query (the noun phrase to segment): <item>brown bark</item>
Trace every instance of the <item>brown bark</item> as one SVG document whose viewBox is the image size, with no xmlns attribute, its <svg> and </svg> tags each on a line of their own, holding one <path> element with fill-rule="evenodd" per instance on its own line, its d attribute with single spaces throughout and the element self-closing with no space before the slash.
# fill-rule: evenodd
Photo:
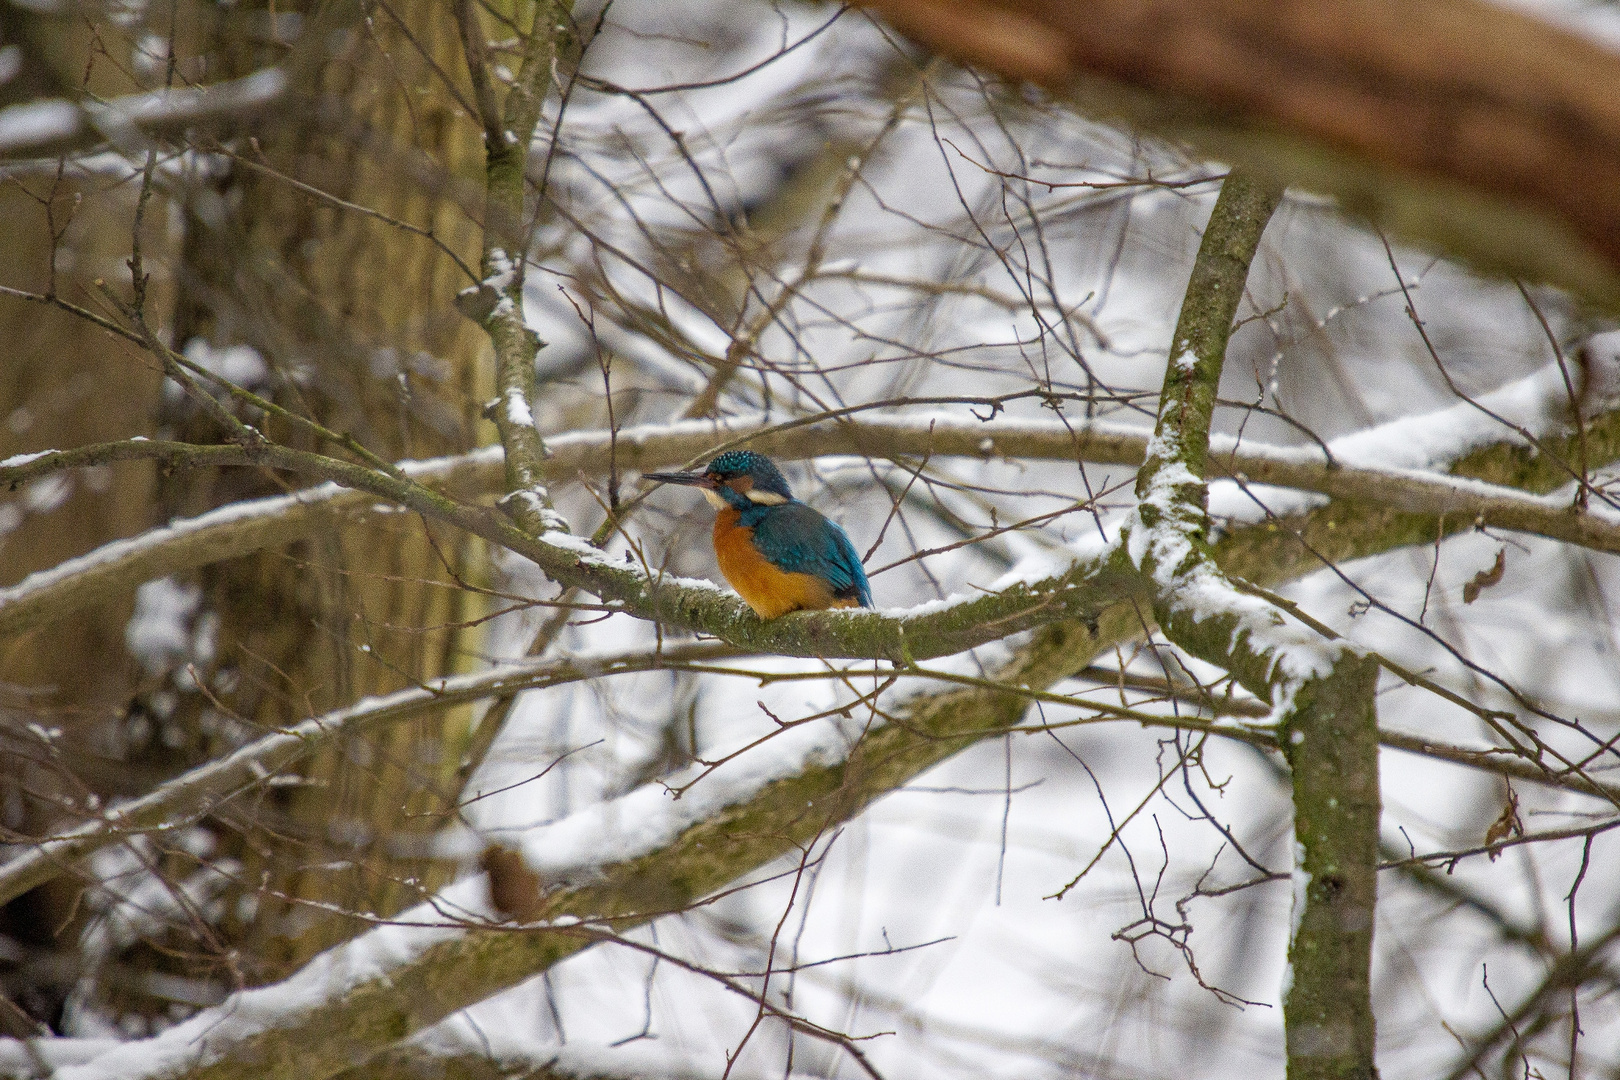
<svg viewBox="0 0 1620 1080">
<path fill-rule="evenodd" d="M 1246 161 L 1280 179 L 1328 191 L 1381 224 L 1499 271 L 1554 280 L 1612 304 L 1620 299 L 1620 120 L 1620 55 L 1538 20 L 1481 0 L 1204 0 L 871 0 L 866 4 L 924 43 L 949 55 L 1061 91 L 1077 89 L 1082 106 L 1120 114 L 1229 160 Z M 1533 235 L 1537 251 L 1520 251 L 1487 235 L 1492 232 Z"/>
<path fill-rule="evenodd" d="M 303 387 L 277 382 L 272 396 L 387 457 L 428 456 L 467 449 L 476 442 L 480 344 L 451 303 L 468 279 L 431 240 L 309 194 L 284 178 L 432 232 L 466 260 L 476 261 L 478 229 L 437 191 L 399 169 L 398 156 L 423 153 L 448 177 L 477 175 L 479 135 L 437 73 L 465 71 L 456 25 L 447 5 L 404 0 L 324 37 L 311 32 L 287 67 L 304 78 L 293 90 L 306 104 L 260 135 L 252 163 L 236 167 L 220 195 L 243 210 L 221 223 L 200 212 L 190 221 L 186 262 L 189 286 L 176 320 L 176 342 L 200 335 L 220 346 L 246 340 L 283 373 L 304 367 L 312 376 Z M 482 550 L 474 541 L 442 530 L 430 541 L 420 520 L 399 517 L 356 523 L 334 517 L 310 542 L 206 570 L 207 602 L 222 614 L 221 655 L 241 671 L 232 705 L 259 725 L 280 726 L 368 694 L 382 694 L 453 671 L 469 642 L 457 625 L 476 613 L 453 576 L 475 574 Z M 267 883 L 249 920 L 226 928 L 257 966 L 249 980 L 272 979 L 353 933 L 354 923 L 299 903 L 303 901 L 380 914 L 400 910 L 441 881 L 448 869 L 409 855 L 411 835 L 432 831 L 453 788 L 454 767 L 471 713 L 464 707 L 319 754 L 304 771 L 307 785 L 274 792 L 232 827 L 245 829 L 243 881 Z M 256 472 L 234 471 L 201 488 L 185 478 L 167 491 L 170 499 L 215 504 L 272 490 Z M 316 19 L 354 19 L 360 12 L 331 4 Z M 300 436 L 271 425 L 277 441 L 303 446 Z M 329 56 L 311 54 L 339 41 Z"/>
<path fill-rule="evenodd" d="M 280 375 L 255 388 L 291 410 L 312 415 L 389 458 L 459 452 L 478 441 L 479 339 L 450 302 L 467 278 L 432 240 L 318 198 L 285 178 L 430 231 L 475 264 L 478 227 L 422 175 L 479 176 L 477 124 L 464 117 L 435 70 L 465 75 L 455 23 L 445 5 L 408 0 L 379 7 L 367 27 L 357 5 L 323 4 L 293 52 L 245 29 L 279 16 L 274 6 L 182 13 L 183 39 L 175 50 L 184 79 L 204 56 L 209 83 L 278 65 L 293 74 L 295 108 L 279 109 L 227 176 L 188 187 L 160 183 L 145 212 L 146 320 L 169 341 L 253 346 Z M 216 657 L 155 678 L 126 655 L 129 595 L 6 642 L 0 681 L 53 694 L 1 701 L 5 776 L 30 814 L 3 822 L 23 835 L 48 835 L 80 820 L 41 793 L 134 795 L 259 733 L 366 694 L 382 693 L 457 670 L 471 643 L 459 624 L 479 613 L 452 576 L 478 577 L 482 543 L 446 530 L 431 544 L 419 519 L 400 516 L 356 523 L 336 515 L 296 544 L 177 575 L 204 588 L 203 610 L 220 617 Z M 171 1003 L 139 988 L 149 970 L 195 980 L 202 993 L 271 980 L 354 931 L 354 924 L 300 900 L 367 912 L 396 912 L 442 881 L 447 868 L 414 854 L 449 796 L 470 711 L 463 706 L 312 760 L 306 786 L 281 787 L 206 824 L 241 869 L 213 924 L 180 925 L 114 955 L 101 971 L 78 970 L 26 989 L 34 1018 L 56 1024 L 61 996 L 78 981 L 86 1002 L 115 1017 L 165 1016 Z M 0 370 L 0 456 L 142 434 L 219 439 L 217 422 L 194 404 L 161 396 L 158 364 L 139 349 L 65 313 L 9 298 L 0 303 L 0 327 L 17 362 Z M 169 518 L 282 489 L 262 470 L 181 471 L 159 477 L 144 463 L 67 473 L 68 501 L 48 512 L 27 509 L 38 493 L 24 490 L 11 501 L 22 524 L 0 544 L 0 579 L 8 582 Z M 60 183 L 47 170 L 0 192 L 5 285 L 43 294 L 52 290 L 52 226 L 62 233 L 54 287 L 63 298 L 103 310 L 93 279 L 128 297 L 131 220 L 140 184 Z M 68 875 L 0 910 L 0 930 L 44 952 L 65 951 L 96 910 Z M 94 33 L 114 54 L 126 37 L 87 19 L 40 28 L 69 90 L 84 69 Z M 10 732 L 59 715 L 66 734 L 56 756 Z M 85 89 L 103 98 L 144 91 L 102 60 Z M 182 880 L 198 867 L 165 836 L 151 871 Z M 253 416 L 277 441 L 308 447 L 303 434 Z M 414 172 L 399 165 L 412 155 L 432 162 Z"/>
<path fill-rule="evenodd" d="M 4 643 L 0 661 L 0 826 L 24 835 L 46 833 L 65 823 L 60 798 L 82 798 L 86 789 L 105 795 L 134 795 L 160 777 L 108 754 L 105 733 L 132 691 L 139 669 L 125 658 L 123 630 L 133 607 L 127 594 L 83 610 L 58 612 L 50 622 Z M 155 368 L 119 340 L 63 312 L 8 298 L 0 300 L 0 457 L 95 439 L 121 439 L 146 432 L 161 380 Z M 0 284 L 84 300 L 97 276 L 112 273 L 128 250 L 131 206 L 83 196 L 94 184 L 37 173 L 0 182 Z M 48 493 L 0 492 L 0 580 L 6 584 L 154 524 L 151 502 L 153 468 L 141 463 L 66 473 Z M 136 89 L 108 64 L 88 64 L 89 36 L 83 26 L 43 18 L 11 5 L 0 15 L 0 40 L 23 48 L 23 73 L 0 89 L 0 105 L 80 88 L 111 97 Z M 64 942 L 62 930 L 80 887 L 65 877 L 0 908 L 0 931 L 21 949 L 4 967 L 50 957 Z M 50 973 L 11 984 L 14 1000 L 35 1022 L 55 1022 L 72 981 Z M 27 732 L 29 720 L 62 733 L 49 750 Z M 154 303 L 170 295 L 167 280 L 153 281 Z"/>
</svg>

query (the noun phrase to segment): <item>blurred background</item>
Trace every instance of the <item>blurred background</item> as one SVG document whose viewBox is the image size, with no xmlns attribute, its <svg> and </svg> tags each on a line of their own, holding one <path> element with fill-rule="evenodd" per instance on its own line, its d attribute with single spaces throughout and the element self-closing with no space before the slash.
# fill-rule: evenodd
<svg viewBox="0 0 1620 1080">
<path fill-rule="evenodd" d="M 1150 428 L 1179 301 L 1224 167 L 925 54 L 856 9 L 749 1 L 576 3 L 528 170 L 533 219 L 525 312 L 541 339 L 537 424 L 546 435 L 742 415 L 781 421 L 853 406 L 912 417 L 1102 420 Z M 41 2 L 0 4 L 0 456 L 138 437 L 217 441 L 218 428 L 142 348 L 94 323 L 137 311 L 160 339 L 201 365 L 392 460 L 457 454 L 494 443 L 490 346 L 453 300 L 478 277 L 483 156 L 455 13 L 446 0 Z M 983 740 L 885 798 L 789 866 L 630 936 L 746 985 L 857 1044 L 883 1076 L 1280 1077 L 1292 811 L 1281 761 L 1241 744 L 1119 723 L 1051 728 L 1086 711 L 1043 705 L 1030 732 Z M 106 1040 L 153 1036 L 241 987 L 264 985 L 468 872 L 466 827 L 544 849 L 547 826 L 750 745 L 786 721 L 848 707 L 869 684 L 653 671 L 522 694 L 493 728 L 482 706 L 450 708 L 342 745 L 180 829 L 118 845 L 0 909 L 0 1034 Z M 513 555 L 406 512 L 323 516 L 284 545 L 178 572 L 0 644 L 0 822 L 12 852 L 279 727 L 353 701 L 544 648 L 561 657 L 658 645 L 654 626 L 592 609 Z M 1291 191 L 1266 232 L 1228 355 L 1217 428 L 1260 444 L 1311 445 L 1511 386 L 1615 327 L 1558 293 L 1485 279 L 1344 220 L 1327 200 Z M 1384 1077 L 1437 1077 L 1543 979 L 1553 956 L 1620 920 L 1612 803 L 1388 750 L 1374 988 Z M 1472 532 L 1315 572 L 1286 591 L 1314 616 L 1485 707 L 1510 710 L 1601 778 L 1620 734 L 1620 566 L 1613 557 L 1516 534 Z M 417 1042 L 442 1075 L 853 1077 L 862 1068 L 844 1048 L 757 1017 L 757 1003 L 653 954 L 605 944 L 428 1031 Z M 797 496 L 846 526 L 866 562 L 880 608 L 904 609 L 1064 564 L 1132 504 L 1131 467 L 984 458 L 823 457 L 782 463 Z M 267 469 L 176 469 L 131 461 L 60 473 L 0 501 L 0 580 L 9 585 L 125 536 L 300 485 Z M 1480 1075 L 1620 1077 L 1616 971 L 1602 965 L 1577 989 L 1553 994 Z M 720 580 L 707 540 L 711 511 L 689 490 L 657 490 L 607 548 L 674 573 Z M 1118 651 L 1058 690 L 1167 713 L 1183 708 L 1156 688 L 1223 678 L 1155 637 Z M 238 97 L 155 138 L 110 124 L 74 132 L 49 102 L 101 103 L 229 83 Z M 1472 746 L 1500 742 L 1476 716 L 1393 679 L 1378 700 L 1381 726 Z M 642 488 L 635 472 L 616 468 L 553 487 L 558 508 L 582 537 Z M 1245 524 L 1304 509 L 1299 495 L 1216 485 L 1213 512 Z M 1614 5 L 1548 4 L 1535 10 L 1612 41 Z M 221 399 L 287 445 L 312 446 L 294 425 Z M 765 657 L 734 662 L 757 674 L 825 670 L 824 664 Z M 499 67 L 513 3 L 483 8 Z M 1492 826 L 1551 836 L 1487 855 Z M 1506 573 L 1472 603 L 1462 589 L 1502 553 Z M 884 714 L 863 699 L 839 729 L 854 740 Z"/>
</svg>

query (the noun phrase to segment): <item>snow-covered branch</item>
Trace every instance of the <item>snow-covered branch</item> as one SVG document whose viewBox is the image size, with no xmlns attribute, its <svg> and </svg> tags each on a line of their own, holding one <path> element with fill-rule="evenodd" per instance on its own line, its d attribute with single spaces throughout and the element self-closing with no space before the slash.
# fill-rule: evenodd
<svg viewBox="0 0 1620 1080">
<path fill-rule="evenodd" d="M 657 668 L 684 661 L 730 655 L 730 650 L 708 644 L 659 651 L 596 656 L 577 656 L 562 660 L 525 659 L 501 664 L 473 675 L 439 679 L 433 684 L 360 701 L 250 742 L 228 755 L 169 780 L 144 796 L 118 805 L 82 825 L 42 841 L 0 867 L 0 905 L 65 871 L 90 852 L 143 831 L 177 831 L 234 797 L 269 782 L 327 743 L 456 705 L 519 691 Z"/>
<path fill-rule="evenodd" d="M 462 310 L 485 330 L 494 348 L 496 397 L 486 412 L 497 426 L 505 453 L 505 493 L 500 505 L 527 535 L 568 531 L 567 521 L 556 513 L 541 474 L 546 451 L 534 419 L 535 357 L 545 344 L 527 322 L 524 310 L 525 252 L 529 249 L 525 203 L 527 188 L 526 164 L 563 41 L 570 35 L 570 3 L 546 0 L 532 6 L 532 22 L 523 38 L 520 67 L 498 116 L 483 27 L 474 4 L 463 2 L 457 8 L 464 51 L 473 83 L 484 133 L 486 218 L 482 247 L 482 280 L 462 294 Z"/>
<path fill-rule="evenodd" d="M 1374 1076 L 1374 1022 L 1370 991 L 1372 928 L 1376 901 L 1380 810 L 1377 724 L 1374 699 L 1381 664 L 1361 648 L 1288 623 L 1270 602 L 1234 587 L 1209 550 L 1206 472 L 1209 427 L 1232 326 L 1255 251 L 1282 193 L 1235 169 L 1227 177 L 1203 237 L 1171 345 L 1157 428 L 1137 481 L 1138 506 L 1122 529 L 1121 557 L 1153 580 L 1152 606 L 1166 637 L 1190 653 L 1228 671 L 1256 695 L 1270 700 L 1282 751 L 1291 766 L 1295 820 L 1294 912 L 1283 998 L 1289 1078 L 1297 1080 Z"/>
<path fill-rule="evenodd" d="M 365 513 L 378 504 L 377 496 L 329 482 L 289 495 L 236 503 L 107 544 L 32 575 L 0 591 L 0 634 L 13 634 L 37 628 L 70 612 L 113 598 L 148 580 L 307 537 L 335 516 Z M 492 488 L 500 474 L 499 448 L 456 457 L 401 464 L 404 474 L 423 484 L 454 489 L 467 485 L 479 494 Z M 22 469 L 48 464 L 49 451 L 25 456 L 30 462 L 8 459 L 7 466 Z M 239 457 L 240 447 L 221 446 L 215 457 Z M 137 441 L 131 456 L 148 456 Z"/>
<path fill-rule="evenodd" d="M 1620 524 L 1600 506 L 1589 514 L 1572 514 L 1567 500 L 1542 494 L 1571 482 L 1563 463 L 1575 458 L 1566 397 L 1556 365 L 1479 398 L 1477 404 L 1535 434 L 1540 447 L 1531 447 L 1474 404 L 1462 402 L 1438 412 L 1403 418 L 1329 443 L 1332 462 L 1315 448 L 1279 448 L 1212 435 L 1207 465 L 1212 475 L 1240 476 L 1243 482 L 1312 492 L 1425 517 L 1422 527 L 1408 530 L 1428 543 L 1442 524 L 1452 530 L 1478 525 L 1519 530 L 1605 551 L 1620 551 Z M 700 460 L 722 445 L 747 444 L 783 460 L 842 454 L 897 458 L 978 457 L 1140 465 L 1149 435 L 1126 425 L 998 418 L 984 421 L 948 415 L 846 417 L 809 423 L 771 424 L 759 417 L 687 421 L 619 430 L 563 433 L 548 438 L 542 476 L 548 485 L 606 473 L 612 462 L 622 471 L 645 471 Z M 236 504 L 109 544 L 0 590 L 0 634 L 20 632 L 119 594 L 146 580 L 305 537 L 333 514 L 366 514 L 379 500 L 368 493 L 327 484 L 289 495 Z M 0 486 L 23 484 L 67 467 L 117 460 L 154 459 L 182 464 L 201 455 L 158 442 L 128 441 L 69 451 L 47 451 L 0 461 Z M 488 448 L 467 455 L 400 464 L 401 471 L 422 483 L 475 497 L 503 490 L 501 451 Z M 1585 425 L 1591 465 L 1604 466 L 1620 458 L 1620 410 L 1608 406 Z M 1255 514 L 1254 502 L 1228 483 L 1215 484 L 1216 510 L 1247 520 Z M 1599 355 L 1604 386 L 1614 385 L 1614 357 Z M 204 448 L 216 457 L 240 454 L 235 447 Z"/>
<path fill-rule="evenodd" d="M 289 83 L 283 70 L 270 67 L 240 79 L 205 86 L 162 89 L 100 102 L 74 102 L 63 99 L 28 102 L 0 110 L 0 160 L 57 156 L 108 142 L 118 149 L 143 150 L 145 139 L 171 137 L 193 128 L 243 119 L 262 112 L 280 101 Z"/>
</svg>

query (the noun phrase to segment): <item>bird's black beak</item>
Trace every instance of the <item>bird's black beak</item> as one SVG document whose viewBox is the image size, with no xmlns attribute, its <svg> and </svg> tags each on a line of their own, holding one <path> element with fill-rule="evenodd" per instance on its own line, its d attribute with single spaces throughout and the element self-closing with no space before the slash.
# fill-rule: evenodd
<svg viewBox="0 0 1620 1080">
<path fill-rule="evenodd" d="M 650 472 L 642 474 L 645 479 L 663 483 L 667 483 L 698 487 L 712 490 L 718 487 L 718 482 L 715 478 L 704 472 Z"/>
</svg>

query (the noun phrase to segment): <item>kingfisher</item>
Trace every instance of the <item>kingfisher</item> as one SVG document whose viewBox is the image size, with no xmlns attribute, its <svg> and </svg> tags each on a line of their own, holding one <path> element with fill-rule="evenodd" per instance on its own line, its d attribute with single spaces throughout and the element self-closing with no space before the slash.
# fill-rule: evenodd
<svg viewBox="0 0 1620 1080">
<path fill-rule="evenodd" d="M 786 479 L 771 459 L 751 450 L 734 450 L 721 453 L 699 472 L 644 473 L 648 480 L 698 487 L 718 512 L 713 529 L 713 545 L 723 576 L 762 619 L 771 619 L 792 611 L 873 606 L 869 583 L 857 552 L 845 531 L 813 508 L 794 499 Z"/>
</svg>

